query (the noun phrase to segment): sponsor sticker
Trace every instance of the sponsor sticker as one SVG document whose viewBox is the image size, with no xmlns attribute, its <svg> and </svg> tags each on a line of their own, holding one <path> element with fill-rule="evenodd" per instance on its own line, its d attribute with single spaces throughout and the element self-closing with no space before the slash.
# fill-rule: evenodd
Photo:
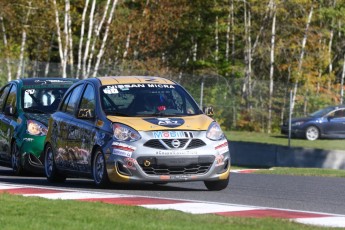
<svg viewBox="0 0 345 230">
<path fill-rule="evenodd" d="M 153 134 L 153 138 L 158 139 L 169 139 L 186 138 L 193 138 L 193 134 L 192 132 L 182 131 L 154 131 Z"/>
<path fill-rule="evenodd" d="M 23 138 L 23 141 L 27 142 L 31 142 L 35 140 L 32 138 Z"/>
<path fill-rule="evenodd" d="M 215 159 L 216 163 L 216 166 L 224 165 L 224 156 L 222 155 L 217 155 Z"/>
<path fill-rule="evenodd" d="M 130 151 L 132 152 L 136 150 L 136 147 L 129 145 L 119 142 L 113 142 L 112 145 L 113 148 L 120 149 L 126 151 Z"/>
<path fill-rule="evenodd" d="M 103 91 L 105 94 L 118 94 L 118 92 L 117 88 L 116 88 L 113 86 L 107 86 L 107 88 L 104 88 Z"/>
<path fill-rule="evenodd" d="M 159 155 L 165 155 L 163 156 L 172 155 L 196 155 L 199 153 L 196 151 L 188 151 L 190 150 L 182 151 L 165 151 L 161 150 L 163 151 L 156 151 L 156 153 L 154 154 Z"/>
<path fill-rule="evenodd" d="M 137 164 L 137 161 L 135 159 L 131 158 L 124 158 L 124 160 L 125 164 L 123 165 L 124 167 L 132 170 L 136 170 L 135 166 L 133 165 Z"/>
<path fill-rule="evenodd" d="M 166 127 L 178 127 L 184 124 L 186 122 L 181 118 L 145 118 L 144 120 L 152 124 L 153 124 Z"/>
<path fill-rule="evenodd" d="M 29 89 L 25 90 L 25 93 L 30 95 L 35 94 L 35 89 Z"/>
<path fill-rule="evenodd" d="M 132 155 L 132 151 L 127 151 L 119 149 L 113 149 L 113 154 L 116 155 L 126 157 L 131 157 Z"/>
<path fill-rule="evenodd" d="M 218 153 L 219 154 L 223 154 L 229 151 L 228 147 L 228 143 L 227 141 L 215 147 L 215 149 Z"/>
</svg>

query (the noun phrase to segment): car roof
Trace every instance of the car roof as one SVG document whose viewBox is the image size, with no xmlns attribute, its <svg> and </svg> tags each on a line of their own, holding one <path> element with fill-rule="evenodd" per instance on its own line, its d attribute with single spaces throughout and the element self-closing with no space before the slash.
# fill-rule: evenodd
<svg viewBox="0 0 345 230">
<path fill-rule="evenodd" d="M 123 84 L 171 84 L 176 84 L 175 82 L 165 78 L 153 76 L 109 76 L 105 77 L 97 77 L 97 79 L 99 79 L 101 83 L 101 85 Z"/>
<path fill-rule="evenodd" d="M 54 84 L 72 84 L 79 80 L 78 79 L 68 78 L 24 78 L 20 79 L 14 80 L 14 82 L 22 82 L 23 85 L 37 85 Z"/>
</svg>

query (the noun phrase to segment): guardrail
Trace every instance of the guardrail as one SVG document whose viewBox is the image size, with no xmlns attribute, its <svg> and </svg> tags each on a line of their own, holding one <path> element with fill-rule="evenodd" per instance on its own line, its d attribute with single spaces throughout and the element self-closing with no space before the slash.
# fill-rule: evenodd
<svg viewBox="0 0 345 230">
<path fill-rule="evenodd" d="M 276 145 L 256 143 L 249 142 L 229 141 L 229 144 L 231 156 L 231 165 L 253 167 L 293 167 L 316 168 L 345 169 L 345 151 L 337 150 L 333 150 L 313 149 L 297 147 L 288 147 Z"/>
</svg>

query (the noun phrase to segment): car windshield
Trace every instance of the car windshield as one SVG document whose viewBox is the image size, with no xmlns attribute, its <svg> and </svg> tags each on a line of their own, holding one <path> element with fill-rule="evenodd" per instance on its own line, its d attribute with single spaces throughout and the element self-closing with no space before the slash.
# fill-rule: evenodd
<svg viewBox="0 0 345 230">
<path fill-rule="evenodd" d="M 202 113 L 198 106 L 192 98 L 183 88 L 178 85 L 145 84 L 127 84 L 125 85 L 110 85 L 102 87 L 100 90 L 101 99 L 103 111 L 108 115 L 125 116 L 136 116 L 140 117 L 145 116 L 188 116 L 200 114 Z"/>
<path fill-rule="evenodd" d="M 328 107 L 323 109 L 322 109 L 315 112 L 309 115 L 309 116 L 314 117 L 321 117 L 326 115 L 330 112 L 334 110 L 334 107 Z"/>
<path fill-rule="evenodd" d="M 27 88 L 22 90 L 22 96 L 21 100 L 22 100 L 23 111 L 27 113 L 52 113 L 56 111 L 61 99 L 68 88 L 36 88 L 32 87 L 34 88 Z"/>
</svg>

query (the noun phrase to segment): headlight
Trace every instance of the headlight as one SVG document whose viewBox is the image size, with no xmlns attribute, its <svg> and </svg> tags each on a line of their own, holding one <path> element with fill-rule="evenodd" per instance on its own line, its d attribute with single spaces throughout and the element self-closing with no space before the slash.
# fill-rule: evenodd
<svg viewBox="0 0 345 230">
<path fill-rule="evenodd" d="M 130 127 L 122 124 L 116 123 L 113 124 L 114 135 L 115 139 L 119 141 L 129 141 L 131 142 L 139 140 L 141 137 L 138 131 L 137 131 Z"/>
<path fill-rule="evenodd" d="M 220 140 L 224 138 L 224 134 L 221 129 L 221 128 L 218 123 L 214 122 L 212 123 L 211 123 L 207 131 L 206 136 L 208 138 L 215 141 L 218 140 Z"/>
<path fill-rule="evenodd" d="M 33 120 L 27 120 L 27 132 L 32 135 L 39 136 L 43 136 L 47 134 L 47 127 L 41 123 L 37 121 Z"/>
<path fill-rule="evenodd" d="M 292 126 L 299 126 L 305 123 L 303 122 L 305 121 L 297 121 L 299 122 L 295 122 L 290 125 Z"/>
</svg>

